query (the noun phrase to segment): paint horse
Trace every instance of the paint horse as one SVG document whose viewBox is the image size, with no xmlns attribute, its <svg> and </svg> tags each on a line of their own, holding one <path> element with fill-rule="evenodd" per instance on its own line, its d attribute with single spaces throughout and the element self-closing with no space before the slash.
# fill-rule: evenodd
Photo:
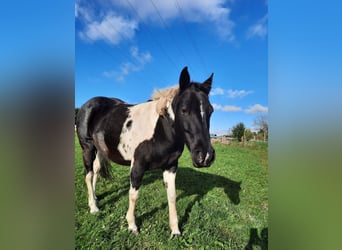
<svg viewBox="0 0 342 250">
<path fill-rule="evenodd" d="M 180 74 L 179 86 L 163 91 L 157 92 L 149 102 L 133 105 L 128 104 L 118 99 L 99 97 L 92 98 L 79 109 L 77 120 L 77 133 L 83 152 L 83 157 L 86 173 L 85 181 L 88 189 L 88 203 L 91 214 L 99 211 L 96 204 L 95 187 L 98 174 L 104 176 L 108 175 L 109 160 L 122 165 L 130 165 L 129 207 L 126 216 L 128 227 L 134 234 L 138 232 L 135 222 L 134 210 L 145 170 L 162 169 L 166 189 L 169 209 L 169 221 L 172 235 L 180 235 L 176 207 L 176 193 L 175 182 L 178 160 L 181 155 L 186 144 L 191 153 L 193 165 L 198 168 L 203 167 L 208 167 L 214 162 L 215 152 L 211 144 L 209 132 L 210 118 L 213 108 L 209 101 L 208 96 L 211 89 L 213 74 L 203 83 L 192 82 L 186 66 Z"/>
</svg>

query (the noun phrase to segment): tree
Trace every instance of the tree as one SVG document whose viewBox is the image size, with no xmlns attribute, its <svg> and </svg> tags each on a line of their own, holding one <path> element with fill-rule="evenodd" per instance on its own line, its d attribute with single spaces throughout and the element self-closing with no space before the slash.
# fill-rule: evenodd
<svg viewBox="0 0 342 250">
<path fill-rule="evenodd" d="M 235 126 L 232 128 L 232 132 L 234 139 L 235 137 L 238 141 L 242 141 L 241 140 L 244 135 L 245 129 L 245 125 L 241 122 L 239 123 Z"/>
<path fill-rule="evenodd" d="M 265 141 L 268 139 L 268 126 L 267 117 L 264 115 L 263 115 L 256 117 L 254 120 L 254 126 L 259 130 L 258 134 L 262 134 L 264 142 Z"/>
<path fill-rule="evenodd" d="M 250 129 L 245 129 L 245 136 L 244 134 L 246 141 L 252 140 L 251 139 L 253 138 L 253 134 Z"/>
</svg>

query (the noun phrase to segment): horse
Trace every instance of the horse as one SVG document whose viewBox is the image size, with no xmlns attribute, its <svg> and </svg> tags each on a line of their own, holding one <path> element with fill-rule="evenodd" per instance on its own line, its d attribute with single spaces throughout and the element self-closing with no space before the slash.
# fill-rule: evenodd
<svg viewBox="0 0 342 250">
<path fill-rule="evenodd" d="M 169 212 L 169 224 L 171 231 L 171 236 L 177 236 L 181 234 L 178 225 L 176 206 L 176 192 L 175 181 L 178 164 L 178 160 L 186 145 L 190 152 L 193 165 L 197 168 L 210 167 L 215 159 L 215 151 L 211 144 L 209 131 L 210 125 L 210 119 L 213 109 L 208 97 L 211 89 L 213 77 L 213 72 L 208 79 L 201 83 L 190 81 L 190 76 L 187 67 L 184 67 L 180 74 L 178 86 L 165 90 L 157 92 L 153 95 L 152 99 L 144 103 L 133 105 L 116 98 L 95 97 L 83 104 L 78 113 L 76 125 L 79 142 L 81 146 L 86 175 L 85 180 L 88 192 L 88 203 L 91 214 L 99 211 L 96 202 L 95 188 L 98 174 L 107 178 L 109 174 L 110 161 L 123 165 L 130 166 L 129 207 L 126 216 L 129 230 L 134 233 L 139 233 L 135 221 L 135 208 L 144 172 L 148 170 L 161 169 L 163 173 L 163 179 L 167 193 Z"/>
</svg>

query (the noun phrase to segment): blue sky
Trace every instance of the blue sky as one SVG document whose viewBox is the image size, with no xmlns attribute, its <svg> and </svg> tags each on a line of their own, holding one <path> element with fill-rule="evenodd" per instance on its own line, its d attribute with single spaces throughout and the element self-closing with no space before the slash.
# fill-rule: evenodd
<svg viewBox="0 0 342 250">
<path fill-rule="evenodd" d="M 188 66 L 192 81 L 205 81 L 213 71 L 214 79 L 210 100 L 215 109 L 211 121 L 211 132 L 219 134 L 225 133 L 240 121 L 253 130 L 253 120 L 258 116 L 268 114 L 267 40 L 268 32 L 267 26 L 268 12 L 267 1 L 263 0 L 125 0 L 82 1 L 77 0 L 75 6 L 75 106 L 79 107 L 93 96 L 109 96 L 119 98 L 131 103 L 140 103 L 149 99 L 154 89 L 163 88 L 177 84 L 180 72 L 184 66 Z"/>
</svg>

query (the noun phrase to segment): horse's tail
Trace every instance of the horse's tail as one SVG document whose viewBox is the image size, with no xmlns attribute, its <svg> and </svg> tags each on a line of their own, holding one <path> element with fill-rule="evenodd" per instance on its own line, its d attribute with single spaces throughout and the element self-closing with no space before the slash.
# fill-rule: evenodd
<svg viewBox="0 0 342 250">
<path fill-rule="evenodd" d="M 112 178 L 112 174 L 110 168 L 111 170 L 111 165 L 109 161 L 109 160 L 104 157 L 101 157 L 101 163 L 100 161 L 101 166 L 99 170 L 99 173 L 101 177 L 106 179 L 110 179 Z"/>
</svg>

